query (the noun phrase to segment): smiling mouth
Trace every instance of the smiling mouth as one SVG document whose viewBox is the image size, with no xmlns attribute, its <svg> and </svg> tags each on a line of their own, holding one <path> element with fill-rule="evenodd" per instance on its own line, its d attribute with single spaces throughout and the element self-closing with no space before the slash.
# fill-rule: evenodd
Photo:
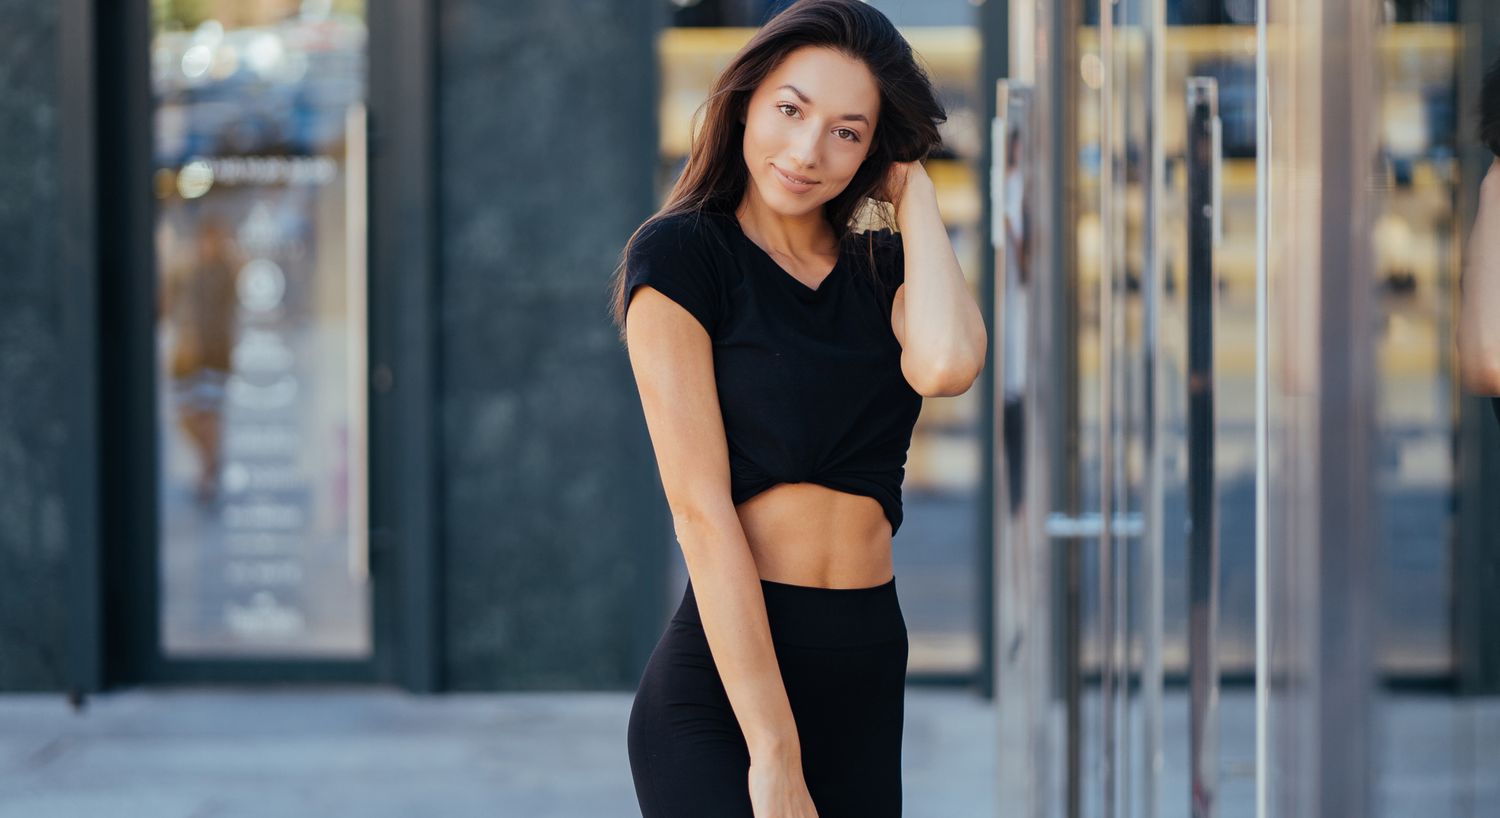
<svg viewBox="0 0 1500 818">
<path fill-rule="evenodd" d="M 786 172 L 773 164 L 772 166 L 775 171 L 792 183 L 802 185 L 813 185 L 818 181 Z"/>
</svg>

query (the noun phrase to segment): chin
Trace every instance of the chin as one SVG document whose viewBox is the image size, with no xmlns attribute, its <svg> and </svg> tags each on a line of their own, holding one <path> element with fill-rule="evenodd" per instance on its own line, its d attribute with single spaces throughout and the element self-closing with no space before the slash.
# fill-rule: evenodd
<svg viewBox="0 0 1500 818">
<path fill-rule="evenodd" d="M 818 211 L 826 204 L 826 200 L 812 200 L 796 196 L 785 191 L 776 179 L 763 180 L 757 176 L 753 181 L 762 200 L 770 210 L 782 216 L 795 217 Z"/>
</svg>

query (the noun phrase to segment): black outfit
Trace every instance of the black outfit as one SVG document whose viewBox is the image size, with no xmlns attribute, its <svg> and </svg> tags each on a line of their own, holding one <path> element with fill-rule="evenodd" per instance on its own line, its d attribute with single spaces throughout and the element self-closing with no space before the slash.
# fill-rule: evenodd
<svg viewBox="0 0 1500 818">
<path fill-rule="evenodd" d="M 921 408 L 921 395 L 910 387 L 900 369 L 901 347 L 891 328 L 892 300 L 905 272 L 901 237 L 887 229 L 847 236 L 835 267 L 815 290 L 793 277 L 745 235 L 733 213 L 708 212 L 670 216 L 646 227 L 627 257 L 627 299 L 639 285 L 650 285 L 678 303 L 700 321 L 712 339 L 717 388 L 728 442 L 732 500 L 736 505 L 781 482 L 810 482 L 878 500 L 895 534 L 902 521 L 901 485 L 912 430 Z M 868 263 L 871 244 L 875 261 L 873 277 Z"/>
<path fill-rule="evenodd" d="M 1497 422 L 1500 422 L 1500 397 L 1492 398 L 1492 407 L 1496 416 Z"/>
<path fill-rule="evenodd" d="M 820 818 L 900 818 L 902 807 L 901 760 L 908 640 L 893 578 L 879 587 L 854 589 L 817 588 L 761 580 L 776 657 L 797 727 L 805 781 Z M 680 606 L 649 659 L 628 720 L 628 747 L 634 784 L 643 818 L 753 818 L 748 786 L 750 759 L 746 742 L 713 661 L 690 581 Z"/>
<path fill-rule="evenodd" d="M 627 303 L 640 285 L 651 285 L 699 320 L 712 341 L 715 379 L 727 439 L 732 501 L 737 505 L 781 482 L 809 482 L 877 500 L 895 535 L 902 521 L 901 486 L 909 443 L 922 401 L 900 370 L 901 347 L 890 326 L 894 294 L 904 277 L 902 239 L 887 229 L 847 235 L 831 273 L 814 289 L 792 276 L 744 234 L 734 213 L 706 211 L 660 218 L 640 233 L 626 260 Z M 822 818 L 887 818 L 901 815 L 901 746 L 908 640 L 893 578 L 881 586 L 855 589 L 818 588 L 761 580 L 778 664 L 796 723 L 805 780 Z M 644 818 L 753 818 L 748 789 L 749 751 L 711 655 L 691 583 L 647 664 L 629 716 L 628 749 L 638 799 Z"/>
</svg>

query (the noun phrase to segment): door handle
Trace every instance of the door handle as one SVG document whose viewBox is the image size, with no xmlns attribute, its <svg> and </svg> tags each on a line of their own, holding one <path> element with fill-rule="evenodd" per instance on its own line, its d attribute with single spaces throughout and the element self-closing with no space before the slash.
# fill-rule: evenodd
<svg viewBox="0 0 1500 818">
<path fill-rule="evenodd" d="M 1218 282 L 1216 264 L 1221 222 L 1222 141 L 1216 80 L 1210 77 L 1189 77 L 1186 89 L 1187 114 L 1188 334 L 1188 374 L 1189 646 L 1191 813 L 1195 818 L 1210 818 L 1217 813 L 1218 623 L 1219 546 L 1216 515 L 1217 495 L 1214 477 L 1214 333 Z"/>
<path fill-rule="evenodd" d="M 1103 532 L 1103 517 L 1098 512 L 1090 511 L 1075 516 L 1059 513 L 1050 514 L 1044 524 L 1044 531 L 1050 539 L 1087 539 L 1100 537 Z M 1110 530 L 1115 538 L 1134 538 L 1144 535 L 1144 520 L 1141 512 L 1117 512 L 1110 515 Z"/>
</svg>

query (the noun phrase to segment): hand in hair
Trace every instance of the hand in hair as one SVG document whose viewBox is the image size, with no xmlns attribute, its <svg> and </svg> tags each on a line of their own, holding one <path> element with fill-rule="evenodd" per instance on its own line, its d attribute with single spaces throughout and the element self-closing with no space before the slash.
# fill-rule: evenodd
<svg viewBox="0 0 1500 818">
<path fill-rule="evenodd" d="M 892 163 L 884 181 L 875 194 L 877 200 L 890 203 L 899 222 L 902 204 L 911 202 L 914 198 L 910 194 L 914 190 L 935 195 L 935 186 L 920 161 Z"/>
</svg>

